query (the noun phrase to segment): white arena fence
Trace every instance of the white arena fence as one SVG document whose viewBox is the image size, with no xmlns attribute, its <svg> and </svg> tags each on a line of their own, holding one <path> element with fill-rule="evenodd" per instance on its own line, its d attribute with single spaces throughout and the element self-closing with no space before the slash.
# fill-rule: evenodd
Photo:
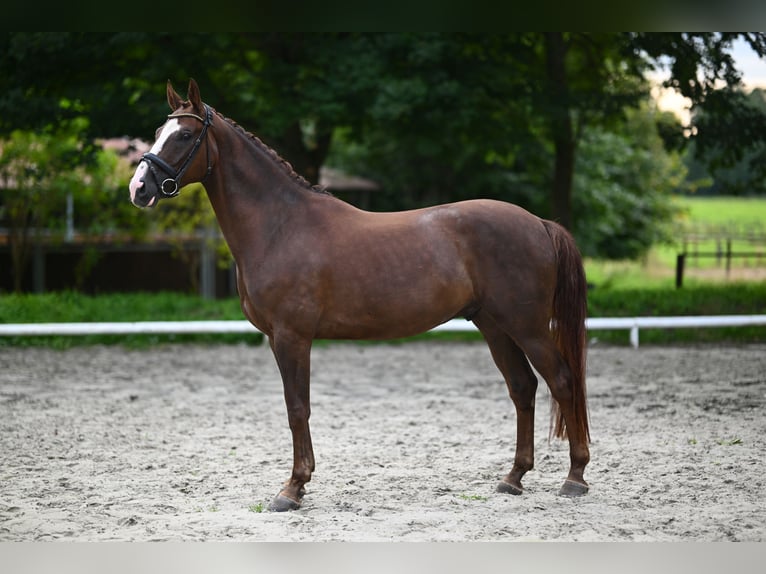
<svg viewBox="0 0 766 574">
<path fill-rule="evenodd" d="M 246 320 L 208 321 L 165 321 L 46 323 L 0 324 L 0 336 L 66 336 L 89 335 L 169 334 L 238 333 L 256 333 L 260 332 Z M 754 325 L 766 325 L 766 315 L 718 315 L 714 316 L 682 316 L 615 318 L 587 318 L 586 323 L 587 330 L 629 330 L 629 342 L 635 348 L 639 347 L 639 329 L 722 327 L 736 327 Z M 453 319 L 435 327 L 430 332 L 457 332 L 478 331 L 473 323 L 462 319 Z"/>
</svg>

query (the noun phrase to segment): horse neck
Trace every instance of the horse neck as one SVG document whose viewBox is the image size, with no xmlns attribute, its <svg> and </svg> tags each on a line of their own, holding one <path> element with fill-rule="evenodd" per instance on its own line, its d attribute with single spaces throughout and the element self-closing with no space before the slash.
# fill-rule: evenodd
<svg viewBox="0 0 766 574">
<path fill-rule="evenodd" d="M 298 207 L 309 203 L 313 194 L 308 187 L 262 144 L 247 134 L 220 118 L 223 128 L 215 131 L 218 160 L 204 184 L 222 231 L 236 260 L 245 248 L 250 252 L 260 246 L 265 249 L 266 239 L 273 236 L 276 228 L 284 224 L 285 218 L 298 216 L 303 210 Z"/>
</svg>

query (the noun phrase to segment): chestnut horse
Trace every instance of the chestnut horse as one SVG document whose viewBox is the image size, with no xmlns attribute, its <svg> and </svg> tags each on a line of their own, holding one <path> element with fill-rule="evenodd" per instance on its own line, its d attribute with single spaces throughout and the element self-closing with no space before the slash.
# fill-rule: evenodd
<svg viewBox="0 0 766 574">
<path fill-rule="evenodd" d="M 570 234 L 558 224 L 538 218 L 518 206 L 495 200 L 471 200 L 403 212 L 379 213 L 363 211 L 311 185 L 259 139 L 202 102 L 196 81 L 190 80 L 186 101 L 167 83 L 167 98 L 171 111 L 150 151 L 143 156 L 129 185 L 131 202 L 140 207 L 155 206 L 160 199 L 177 195 L 181 185 L 202 181 L 237 266 L 237 286 L 244 316 L 268 338 L 282 378 L 294 456 L 292 474 L 268 508 L 275 511 L 298 509 L 315 466 L 309 423 L 310 350 L 314 339 L 386 339 L 413 336 L 458 316 L 473 321 L 484 337 L 517 411 L 517 444 L 512 468 L 496 488 L 503 493 L 522 494 L 521 478 L 533 467 L 535 396 L 538 382 L 530 363 L 544 379 L 552 393 L 552 435 L 570 440 L 570 469 L 559 494 L 578 497 L 589 489 L 582 475 L 589 460 L 589 431 L 585 381 L 585 352 L 586 283 L 581 257 Z"/>
</svg>

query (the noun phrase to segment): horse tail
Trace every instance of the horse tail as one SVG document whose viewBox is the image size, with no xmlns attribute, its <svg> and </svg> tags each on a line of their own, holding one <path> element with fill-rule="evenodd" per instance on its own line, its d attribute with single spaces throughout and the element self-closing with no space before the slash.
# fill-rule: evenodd
<svg viewBox="0 0 766 574">
<path fill-rule="evenodd" d="M 563 226 L 551 221 L 543 221 L 555 247 L 557 259 L 557 280 L 553 299 L 551 329 L 556 345 L 570 372 L 569 380 L 575 429 L 567 429 L 558 401 L 552 400 L 551 423 L 551 435 L 562 439 L 570 436 L 582 436 L 586 441 L 590 440 L 585 376 L 586 366 L 586 330 L 585 321 L 587 313 L 587 284 L 581 256 L 572 236 Z"/>
</svg>

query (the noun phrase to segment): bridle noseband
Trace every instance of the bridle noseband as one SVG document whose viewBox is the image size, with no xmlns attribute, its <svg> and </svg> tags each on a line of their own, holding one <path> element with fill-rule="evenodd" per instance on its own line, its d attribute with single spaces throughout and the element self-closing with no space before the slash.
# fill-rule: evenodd
<svg viewBox="0 0 766 574">
<path fill-rule="evenodd" d="M 177 171 L 165 161 L 153 153 L 147 152 L 142 155 L 142 160 L 146 161 L 162 194 L 167 197 L 175 197 L 179 192 L 179 181 L 186 171 L 202 143 L 206 139 L 207 131 L 212 122 L 212 112 L 209 106 L 205 105 L 206 118 L 188 112 L 169 114 L 167 118 L 192 117 L 203 123 L 203 127 L 191 150 L 181 166 Z M 211 173 L 212 167 L 210 163 L 209 145 L 206 141 L 207 168 L 206 177 Z M 156 167 L 160 168 L 164 174 L 170 176 L 160 182 L 161 177 L 157 172 Z"/>
</svg>

